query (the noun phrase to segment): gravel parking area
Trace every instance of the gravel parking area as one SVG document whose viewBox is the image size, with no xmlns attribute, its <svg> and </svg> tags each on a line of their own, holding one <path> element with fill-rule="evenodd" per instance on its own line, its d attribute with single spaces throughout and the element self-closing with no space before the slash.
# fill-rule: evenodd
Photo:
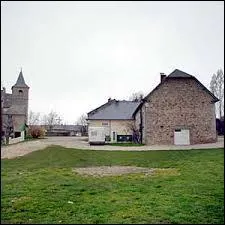
<svg viewBox="0 0 225 225">
<path fill-rule="evenodd" d="M 13 158 L 24 155 L 37 150 L 43 149 L 50 145 L 58 145 L 69 148 L 85 149 L 94 150 L 106 150 L 113 151 L 117 150 L 126 151 L 139 151 L 160 150 L 173 150 L 184 149 L 182 150 L 189 149 L 198 149 L 215 148 L 224 147 L 224 137 L 219 137 L 217 142 L 208 144 L 202 144 L 186 146 L 162 145 L 146 146 L 140 146 L 124 147 L 120 146 L 100 145 L 94 145 L 90 146 L 87 141 L 87 137 L 49 137 L 45 139 L 40 139 L 36 141 L 32 141 L 24 142 L 7 146 L 3 146 L 1 149 L 1 158 Z"/>
</svg>

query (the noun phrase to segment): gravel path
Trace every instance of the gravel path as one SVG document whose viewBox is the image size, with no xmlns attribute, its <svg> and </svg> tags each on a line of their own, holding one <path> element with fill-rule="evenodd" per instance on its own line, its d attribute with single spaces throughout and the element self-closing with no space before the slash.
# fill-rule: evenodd
<svg viewBox="0 0 225 225">
<path fill-rule="evenodd" d="M 93 167 L 79 168 L 75 168 L 72 170 L 80 175 L 98 176 L 102 177 L 103 176 L 111 176 L 127 174 L 134 173 L 142 173 L 146 175 L 152 174 L 154 170 L 153 168 L 134 167 L 130 166 L 102 166 L 98 167 Z"/>
<path fill-rule="evenodd" d="M 139 151 L 160 150 L 173 150 L 184 149 L 182 150 L 189 149 L 196 149 L 215 148 L 224 147 L 224 137 L 218 137 L 218 142 L 209 144 L 202 144 L 186 146 L 163 145 L 145 146 L 129 147 L 115 146 L 105 145 L 91 146 L 87 143 L 86 138 L 82 137 L 48 137 L 48 138 L 35 141 L 31 141 L 15 144 L 9 146 L 5 146 L 1 148 L 1 158 L 13 158 L 24 155 L 37 150 L 43 149 L 50 145 L 60 145 L 64 147 L 71 148 L 83 149 L 96 150 L 106 150 L 113 151 L 117 150 L 126 151 Z"/>
</svg>

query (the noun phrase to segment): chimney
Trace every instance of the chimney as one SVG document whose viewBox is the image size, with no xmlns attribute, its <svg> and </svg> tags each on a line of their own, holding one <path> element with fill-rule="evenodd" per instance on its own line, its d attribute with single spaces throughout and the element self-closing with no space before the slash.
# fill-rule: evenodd
<svg viewBox="0 0 225 225">
<path fill-rule="evenodd" d="M 166 77 L 166 75 L 164 73 L 160 73 L 161 82 L 162 84 L 162 82 Z"/>
<path fill-rule="evenodd" d="M 3 92 L 6 93 L 6 89 L 7 88 L 3 87 Z"/>
<path fill-rule="evenodd" d="M 111 100 L 111 98 L 108 98 L 108 102 L 112 101 Z"/>
</svg>

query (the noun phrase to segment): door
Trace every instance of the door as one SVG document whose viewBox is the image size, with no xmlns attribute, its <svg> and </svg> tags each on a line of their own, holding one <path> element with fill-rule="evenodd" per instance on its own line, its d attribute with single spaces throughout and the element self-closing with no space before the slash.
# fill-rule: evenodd
<svg viewBox="0 0 225 225">
<path fill-rule="evenodd" d="M 189 130 L 187 129 L 176 129 L 174 132 L 174 144 L 177 145 L 190 145 L 190 137 Z"/>
</svg>

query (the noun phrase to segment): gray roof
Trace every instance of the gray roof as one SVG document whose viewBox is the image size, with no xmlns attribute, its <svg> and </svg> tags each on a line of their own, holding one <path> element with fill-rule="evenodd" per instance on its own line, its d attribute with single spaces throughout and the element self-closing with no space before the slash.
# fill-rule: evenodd
<svg viewBox="0 0 225 225">
<path fill-rule="evenodd" d="M 13 87 L 25 87 L 29 88 L 27 84 L 26 84 L 22 73 L 22 69 L 20 72 L 16 83 Z"/>
<path fill-rule="evenodd" d="M 140 102 L 126 101 L 118 101 L 114 99 L 110 101 L 96 109 L 88 113 L 88 119 L 91 120 L 116 120 L 133 119 L 133 114 L 138 106 L 139 106 Z"/>
<path fill-rule="evenodd" d="M 176 69 L 173 71 L 173 72 L 168 75 L 168 77 L 173 78 L 189 78 L 193 77 L 193 76 L 180 70 Z"/>
<path fill-rule="evenodd" d="M 82 125 L 54 125 L 52 129 L 56 130 L 60 130 L 75 131 L 80 131 L 82 127 Z"/>
</svg>

